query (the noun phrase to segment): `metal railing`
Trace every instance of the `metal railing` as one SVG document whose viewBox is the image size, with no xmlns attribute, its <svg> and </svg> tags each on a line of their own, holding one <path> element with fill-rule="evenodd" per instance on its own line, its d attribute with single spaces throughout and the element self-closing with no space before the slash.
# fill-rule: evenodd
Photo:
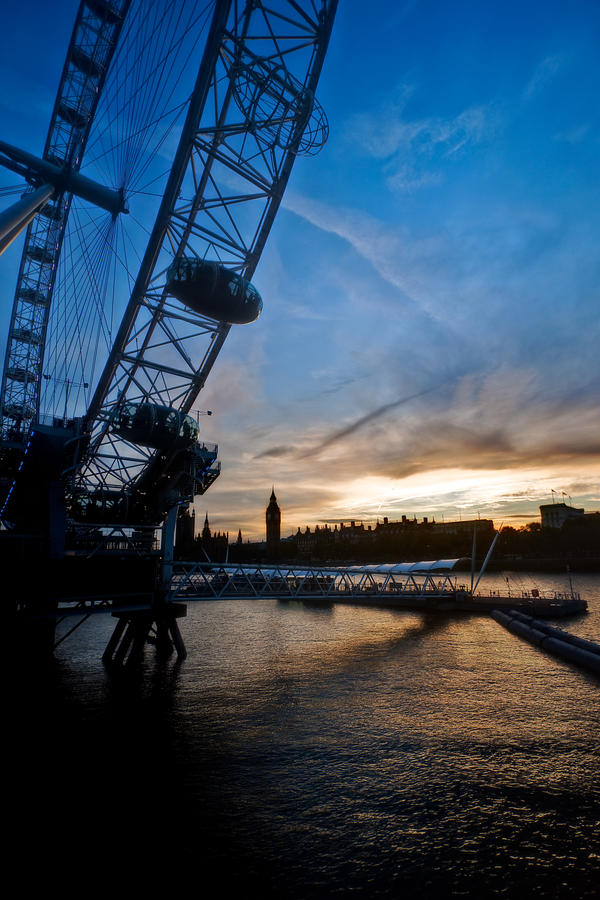
<svg viewBox="0 0 600 900">
<path fill-rule="evenodd" d="M 329 599 L 348 600 L 354 597 L 363 599 L 367 597 L 386 599 L 403 596 L 410 598 L 454 597 L 457 587 L 450 575 L 442 573 L 375 573 L 367 568 L 301 567 L 282 565 L 258 565 L 254 566 L 200 562 L 174 562 L 171 588 L 171 599 L 178 600 L 275 597 L 285 599 Z"/>
</svg>

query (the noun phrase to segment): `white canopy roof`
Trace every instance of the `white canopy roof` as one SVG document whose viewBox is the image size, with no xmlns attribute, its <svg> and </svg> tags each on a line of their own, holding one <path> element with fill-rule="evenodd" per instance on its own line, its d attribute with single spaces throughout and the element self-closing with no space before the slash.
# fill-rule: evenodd
<svg viewBox="0 0 600 900">
<path fill-rule="evenodd" d="M 288 574 L 294 577 L 301 577 L 324 573 L 335 575 L 345 573 L 396 574 L 427 573 L 438 571 L 451 571 L 464 557 L 454 559 L 397 563 L 343 566 L 320 566 L 300 567 L 290 564 L 273 565 L 218 563 L 197 563 L 198 568 L 215 571 L 225 571 L 230 574 L 239 573 L 245 574 L 260 573 L 266 577 L 284 576 Z"/>
<path fill-rule="evenodd" d="M 452 559 L 429 561 L 407 562 L 392 564 L 378 564 L 362 566 L 351 566 L 346 569 L 349 571 L 366 571 L 375 574 L 397 574 L 426 573 L 434 571 L 448 571 L 453 569 L 463 558 Z"/>
</svg>

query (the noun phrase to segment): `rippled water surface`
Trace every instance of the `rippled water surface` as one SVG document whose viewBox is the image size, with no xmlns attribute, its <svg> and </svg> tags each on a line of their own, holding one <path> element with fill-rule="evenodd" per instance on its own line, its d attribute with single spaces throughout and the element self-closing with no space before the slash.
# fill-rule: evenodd
<svg viewBox="0 0 600 900">
<path fill-rule="evenodd" d="M 485 617 L 418 614 L 338 605 L 324 609 L 268 600 L 190 603 L 182 628 L 189 654 L 183 665 L 159 664 L 149 648 L 142 672 L 132 677 L 109 677 L 99 659 L 113 625 L 109 617 L 96 617 L 61 645 L 51 671 L 18 673 L 17 718 L 11 732 L 16 800 L 10 811 L 20 867 L 31 851 L 54 873 L 85 870 L 87 879 L 114 877 L 122 865 L 130 878 L 170 879 L 175 890 L 191 880 L 199 892 L 214 896 L 232 892 L 282 898 L 487 896 L 596 897 L 600 872 L 600 751 L 598 742 L 600 679 L 544 654 Z M 600 640 L 600 576 L 580 576 L 573 585 L 589 599 L 590 614 L 555 623 L 585 637 Z M 511 576 L 511 589 L 531 588 L 533 581 L 527 576 Z M 535 576 L 538 588 L 556 584 L 551 576 Z M 487 578 L 490 587 L 505 585 L 504 575 Z"/>
</svg>

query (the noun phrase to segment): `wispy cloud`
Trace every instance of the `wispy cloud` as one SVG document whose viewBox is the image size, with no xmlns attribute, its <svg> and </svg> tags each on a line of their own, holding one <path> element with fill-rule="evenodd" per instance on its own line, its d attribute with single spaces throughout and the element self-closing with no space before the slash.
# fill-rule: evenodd
<svg viewBox="0 0 600 900">
<path fill-rule="evenodd" d="M 293 445 L 279 445 L 267 449 L 255 455 L 253 459 L 275 458 L 293 455 L 297 452 L 297 448 Z"/>
<path fill-rule="evenodd" d="M 580 144 L 589 134 L 591 127 L 589 123 L 586 123 L 579 126 L 554 134 L 554 141 L 567 143 L 573 145 Z"/>
<path fill-rule="evenodd" d="M 427 187 L 437 185 L 441 183 L 443 179 L 441 173 L 437 172 L 417 172 L 414 166 L 405 163 L 397 166 L 393 174 L 389 176 L 387 180 L 389 187 L 400 192 L 411 193 L 423 187 Z"/>
<path fill-rule="evenodd" d="M 536 67 L 523 92 L 523 98 L 526 102 L 530 101 L 550 84 L 564 65 L 565 59 L 564 54 L 556 54 L 545 57 Z"/>
<path fill-rule="evenodd" d="M 347 125 L 346 136 L 353 146 L 372 158 L 382 162 L 388 186 L 395 191 L 412 192 L 421 187 L 436 185 L 442 182 L 444 169 L 452 158 L 468 148 L 492 138 L 499 128 L 499 114 L 493 105 L 479 105 L 466 108 L 452 117 L 430 116 L 412 119 L 407 113 L 407 107 L 417 88 L 411 85 L 400 85 L 393 96 L 374 110 L 357 114 L 350 119 Z"/>
<path fill-rule="evenodd" d="M 390 227 L 364 211 L 340 206 L 334 207 L 289 190 L 284 201 L 286 207 L 322 230 L 335 234 L 347 241 L 359 255 L 369 261 L 382 278 L 401 291 L 430 315 L 436 317 L 443 313 L 428 290 L 427 280 L 422 277 L 425 271 L 431 272 L 439 266 L 439 261 L 445 254 L 442 247 L 443 238 L 434 237 L 415 239 L 406 229 Z"/>
<path fill-rule="evenodd" d="M 318 444 L 312 448 L 301 452 L 301 456 L 312 456 L 317 455 L 334 444 L 352 436 L 359 430 L 415 399 L 425 396 L 438 388 L 432 387 L 417 393 L 382 405 L 360 417 L 343 428 L 334 431 L 328 435 Z"/>
<path fill-rule="evenodd" d="M 362 413 L 336 429 L 328 423 L 323 408 L 321 421 L 281 420 L 271 433 L 255 434 L 258 453 L 247 454 L 253 445 L 240 433 L 238 443 L 242 451 L 238 462 L 230 458 L 230 465 L 252 474 L 253 484 L 279 484 L 289 526 L 310 523 L 315 517 L 301 518 L 310 502 L 326 517 L 370 516 L 381 510 L 385 514 L 412 513 L 413 509 L 440 514 L 453 508 L 522 512 L 524 505 L 532 510 L 530 521 L 553 479 L 574 497 L 588 497 L 588 509 L 596 486 L 595 462 L 600 454 L 595 414 L 599 384 L 591 381 L 575 396 L 569 388 L 548 387 L 542 373 L 531 367 L 471 373 L 451 378 L 443 391 L 423 390 L 388 403 L 363 406 Z"/>
</svg>

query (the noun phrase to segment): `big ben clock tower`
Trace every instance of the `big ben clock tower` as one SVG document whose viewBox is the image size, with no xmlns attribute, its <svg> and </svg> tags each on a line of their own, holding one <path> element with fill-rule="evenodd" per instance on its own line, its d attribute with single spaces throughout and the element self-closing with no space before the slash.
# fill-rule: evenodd
<svg viewBox="0 0 600 900">
<path fill-rule="evenodd" d="M 281 512 L 277 503 L 277 499 L 273 488 L 266 511 L 266 535 L 267 551 L 271 554 L 276 554 L 278 550 L 280 539 L 280 534 Z"/>
</svg>

